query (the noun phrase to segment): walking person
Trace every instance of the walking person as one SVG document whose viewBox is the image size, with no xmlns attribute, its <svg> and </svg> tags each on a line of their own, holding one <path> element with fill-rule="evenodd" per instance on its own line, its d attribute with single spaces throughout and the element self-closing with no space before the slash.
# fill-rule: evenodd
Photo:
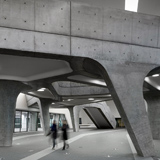
<svg viewBox="0 0 160 160">
<path fill-rule="evenodd" d="M 61 150 L 65 150 L 66 147 L 69 148 L 69 144 L 66 143 L 66 142 L 68 139 L 68 132 L 67 134 L 68 127 L 67 123 L 64 119 L 62 129 L 63 135 L 62 133 L 63 137 L 62 135 L 63 141 L 64 142 L 63 149 Z"/>
<path fill-rule="evenodd" d="M 51 125 L 51 130 L 52 134 L 51 132 L 51 137 L 53 140 L 53 145 L 52 149 L 55 149 L 56 142 L 57 134 L 57 128 L 56 121 L 54 119 L 52 126 Z"/>
</svg>

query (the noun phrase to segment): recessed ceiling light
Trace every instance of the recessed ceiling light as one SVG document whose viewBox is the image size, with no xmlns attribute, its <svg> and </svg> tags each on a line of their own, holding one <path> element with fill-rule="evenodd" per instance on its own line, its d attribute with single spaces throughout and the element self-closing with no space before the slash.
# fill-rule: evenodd
<svg viewBox="0 0 160 160">
<path fill-rule="evenodd" d="M 100 100 L 94 100 L 94 102 L 98 102 L 102 100 Z"/>
<path fill-rule="evenodd" d="M 148 82 L 149 80 L 149 78 L 147 77 L 145 77 L 145 81 Z"/>
<path fill-rule="evenodd" d="M 41 92 L 45 90 L 47 88 L 42 88 L 37 90 L 38 91 L 40 91 Z"/>
<path fill-rule="evenodd" d="M 160 86 L 158 86 L 157 89 L 160 90 Z"/>
<path fill-rule="evenodd" d="M 56 104 L 54 102 L 51 104 Z"/>
<path fill-rule="evenodd" d="M 156 74 L 152 75 L 152 77 L 158 77 L 159 75 L 160 74 Z"/>
<path fill-rule="evenodd" d="M 125 0 L 125 10 L 136 12 L 137 12 L 138 8 L 138 4 L 139 0 Z"/>
<path fill-rule="evenodd" d="M 88 100 L 94 100 L 94 98 L 88 98 Z"/>
<path fill-rule="evenodd" d="M 66 101 L 72 101 L 74 99 L 69 99 Z"/>
</svg>

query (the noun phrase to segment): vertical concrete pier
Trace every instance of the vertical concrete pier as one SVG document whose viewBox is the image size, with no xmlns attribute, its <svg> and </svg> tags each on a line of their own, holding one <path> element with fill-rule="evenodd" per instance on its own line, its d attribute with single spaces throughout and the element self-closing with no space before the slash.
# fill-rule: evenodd
<svg viewBox="0 0 160 160">
<path fill-rule="evenodd" d="M 0 146 L 10 146 L 12 145 L 12 141 L 14 126 L 14 119 L 15 113 L 16 101 L 19 93 L 23 90 L 25 86 L 23 83 L 15 81 L 0 80 Z"/>
</svg>

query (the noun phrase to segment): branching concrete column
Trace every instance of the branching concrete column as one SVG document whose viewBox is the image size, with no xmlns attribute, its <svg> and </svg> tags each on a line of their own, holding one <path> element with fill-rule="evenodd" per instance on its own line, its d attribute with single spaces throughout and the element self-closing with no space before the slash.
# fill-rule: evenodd
<svg viewBox="0 0 160 160">
<path fill-rule="evenodd" d="M 151 127 L 151 128 L 153 139 L 160 139 L 160 94 L 158 93 L 153 92 L 149 92 L 149 93 L 144 94 L 144 97 L 147 102 L 148 106 L 148 114 Z"/>
<path fill-rule="evenodd" d="M 17 97 L 20 92 L 24 89 L 25 89 L 26 85 L 22 84 L 24 83 L 14 81 L 0 80 L 0 146 L 10 146 L 12 145 L 12 141 L 14 126 L 14 122 L 15 110 Z"/>
<path fill-rule="evenodd" d="M 49 114 L 49 106 L 51 105 L 52 101 L 53 100 L 42 98 L 40 98 L 40 102 L 38 102 L 40 107 L 40 112 L 41 116 L 42 124 L 44 135 L 48 135 L 47 134 L 50 129 L 49 122 L 50 119 Z"/>
<path fill-rule="evenodd" d="M 103 74 L 104 78 L 107 83 L 111 93 L 114 101 L 121 116 L 124 122 L 128 132 L 131 138 L 137 152 L 140 156 L 144 156 L 145 157 L 150 156 L 154 156 L 154 148 L 152 136 L 149 121 L 144 102 L 143 93 L 143 85 L 145 76 L 152 70 L 155 66 L 152 65 L 131 63 L 127 64 L 128 63 L 123 63 L 109 62 L 109 61 L 105 64 L 104 62 L 103 64 L 108 74 Z"/>
<path fill-rule="evenodd" d="M 81 108 L 81 107 L 76 106 L 74 107 L 68 107 L 71 117 L 73 129 L 74 132 L 79 132 L 79 115 Z"/>
</svg>

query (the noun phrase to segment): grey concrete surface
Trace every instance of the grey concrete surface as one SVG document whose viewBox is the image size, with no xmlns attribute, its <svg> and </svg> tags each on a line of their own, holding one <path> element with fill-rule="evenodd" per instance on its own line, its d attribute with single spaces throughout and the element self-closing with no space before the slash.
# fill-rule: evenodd
<svg viewBox="0 0 160 160">
<path fill-rule="evenodd" d="M 73 106 L 71 110 L 71 108 L 69 109 L 71 117 L 73 129 L 74 132 L 78 132 L 79 130 L 79 118 L 80 110 L 84 107 L 80 106 L 74 106 L 74 108 Z"/>
<path fill-rule="evenodd" d="M 37 113 L 33 112 L 30 112 L 30 117 L 29 126 L 28 130 L 31 131 L 37 131 Z"/>
<path fill-rule="evenodd" d="M 89 109 L 89 107 L 94 108 L 99 108 L 101 110 L 105 117 L 113 128 L 117 127 L 116 126 L 116 122 L 114 117 L 111 112 L 109 107 L 107 106 L 105 102 L 101 102 L 97 103 L 94 103 L 79 105 L 72 107 L 68 107 L 68 108 L 70 112 L 72 121 L 73 129 L 76 132 L 80 131 L 79 130 L 79 116 L 80 110 L 88 107 Z M 104 121 L 101 121 L 99 120 L 100 125 L 99 126 L 105 126 Z M 95 125 L 98 127 L 98 122 L 97 120 L 97 125 L 96 123 Z M 107 129 L 108 125 L 106 122 L 106 127 Z M 96 121 L 93 121 L 93 123 L 95 123 Z"/>
<path fill-rule="evenodd" d="M 84 109 L 86 107 L 90 108 L 89 107 L 93 108 L 91 107 L 94 107 L 99 108 L 103 113 L 106 118 L 112 127 L 112 128 L 116 128 L 116 122 L 115 118 L 112 113 L 109 107 L 110 106 L 106 106 L 108 105 L 104 102 L 97 102 L 99 103 L 95 103 L 87 104 L 83 105 Z M 102 124 L 103 125 L 105 126 L 106 125 Z"/>
<path fill-rule="evenodd" d="M 152 160 L 151 156 L 147 158 L 138 157 L 136 153 L 133 152 L 132 147 L 134 147 L 130 143 L 128 138 L 126 130 L 113 130 L 115 131 L 107 130 L 101 130 L 89 129 L 91 130 L 85 129 L 79 131 L 81 132 L 75 132 L 69 131 L 69 139 L 75 138 L 76 140 L 70 143 L 70 148 L 64 151 L 60 148 L 61 149 L 52 150 L 51 140 L 47 139 L 50 137 L 45 137 L 42 132 L 22 133 L 14 134 L 14 137 L 19 139 L 13 141 L 13 147 L 0 147 L 0 158 L 3 158 L 3 160 L 17 160 L 28 159 L 30 156 L 30 160 L 37 160 L 36 158 L 32 159 L 35 154 L 39 153 L 41 157 L 37 159 L 46 160 L 54 160 L 58 159 L 65 160 L 75 159 L 80 160 L 84 159 L 85 160 L 105 160 L 103 159 L 112 160 Z M 160 146 L 158 139 L 156 146 L 158 150 Z"/>
<path fill-rule="evenodd" d="M 104 95 L 109 93 L 109 90 L 107 88 L 103 87 L 92 86 L 84 85 L 82 87 L 82 83 L 80 87 L 80 83 L 79 82 L 79 86 L 74 86 L 75 83 L 71 82 L 63 82 L 64 85 L 62 86 L 61 87 L 60 83 L 55 82 L 54 81 L 53 86 L 59 95 L 68 96 L 72 96 L 87 95 Z"/>
<path fill-rule="evenodd" d="M 146 156 L 146 157 L 150 155 L 154 156 L 154 148 L 151 131 L 149 121 L 144 102 L 142 91 L 143 82 L 146 75 L 154 66 L 155 65 L 146 65 L 148 66 L 141 64 L 142 65 L 128 64 L 117 64 L 117 66 L 112 63 L 107 63 L 106 66 L 107 72 L 110 78 L 111 82 L 111 84 L 108 80 L 109 87 L 110 85 L 113 85 L 111 92 L 116 105 L 118 110 L 122 117 L 128 132 L 130 136 L 139 155 Z M 108 78 L 106 78 L 107 82 Z"/>
<path fill-rule="evenodd" d="M 71 106 L 67 107 L 70 113 L 71 120 L 73 128 L 73 131 L 76 132 L 78 128 L 79 127 L 75 124 L 78 123 L 79 125 L 79 120 L 77 123 L 77 119 L 76 121 L 74 111 L 74 106 Z M 79 118 L 79 113 L 79 112 L 76 114 L 78 118 Z M 76 130 L 76 128 L 77 128 L 77 129 Z M 78 114 L 78 115 L 77 115 L 77 114 Z"/>
<path fill-rule="evenodd" d="M 6 8 L 7 13 L 2 12 L 3 19 L 0 23 L 0 42 L 1 54 L 19 54 L 23 55 L 25 54 L 40 57 L 40 51 L 42 57 L 48 56 L 47 53 L 51 53 L 50 58 L 55 55 L 57 59 L 63 58 L 60 56 L 72 56 L 92 59 L 100 63 L 99 74 L 93 66 L 91 73 L 95 71 L 95 75 L 99 75 L 100 72 L 102 77 L 104 77 L 115 102 L 124 121 L 128 131 L 139 155 L 144 156 L 154 156 L 153 143 L 147 115 L 145 112 L 142 94 L 142 87 L 145 76 L 153 69 L 160 65 L 159 47 L 160 49 L 159 18 L 160 17 L 128 12 L 119 10 L 95 7 L 77 3 L 61 2 L 56 2 L 48 0 L 44 2 L 37 2 L 29 1 L 22 3 L 18 0 L 13 2 L 12 0 L 1 2 L 0 7 Z M 81 66 L 86 71 L 91 66 L 90 62 L 86 68 L 83 60 Z M 52 6 L 57 6 L 56 10 L 52 10 Z M 7 49 L 13 49 L 12 51 Z"/>
<path fill-rule="evenodd" d="M 48 99 L 44 99 L 40 98 L 40 101 L 38 101 L 39 106 L 40 110 L 41 119 L 42 123 L 42 127 L 45 135 L 47 135 L 50 130 L 49 121 L 50 117 L 49 116 L 49 108 L 52 102 L 52 100 Z"/>
<path fill-rule="evenodd" d="M 8 81 L 0 80 L 0 146 L 11 146 L 12 144 L 12 139 L 14 127 L 14 121 L 16 102 L 18 96 L 20 92 L 27 88 L 23 83 L 14 81 Z"/>
<path fill-rule="evenodd" d="M 106 134 L 90 135 L 82 138 L 76 141 L 71 144 L 69 149 L 65 151 L 62 151 L 61 149 L 54 152 L 49 155 L 42 158 L 39 160 L 46 160 L 55 159 L 68 160 L 73 159 L 80 160 L 84 159 L 85 160 L 124 160 L 134 160 L 133 154 L 129 145 L 128 140 L 126 136 L 126 132 L 121 131 L 121 132 L 110 133 Z"/>
</svg>

